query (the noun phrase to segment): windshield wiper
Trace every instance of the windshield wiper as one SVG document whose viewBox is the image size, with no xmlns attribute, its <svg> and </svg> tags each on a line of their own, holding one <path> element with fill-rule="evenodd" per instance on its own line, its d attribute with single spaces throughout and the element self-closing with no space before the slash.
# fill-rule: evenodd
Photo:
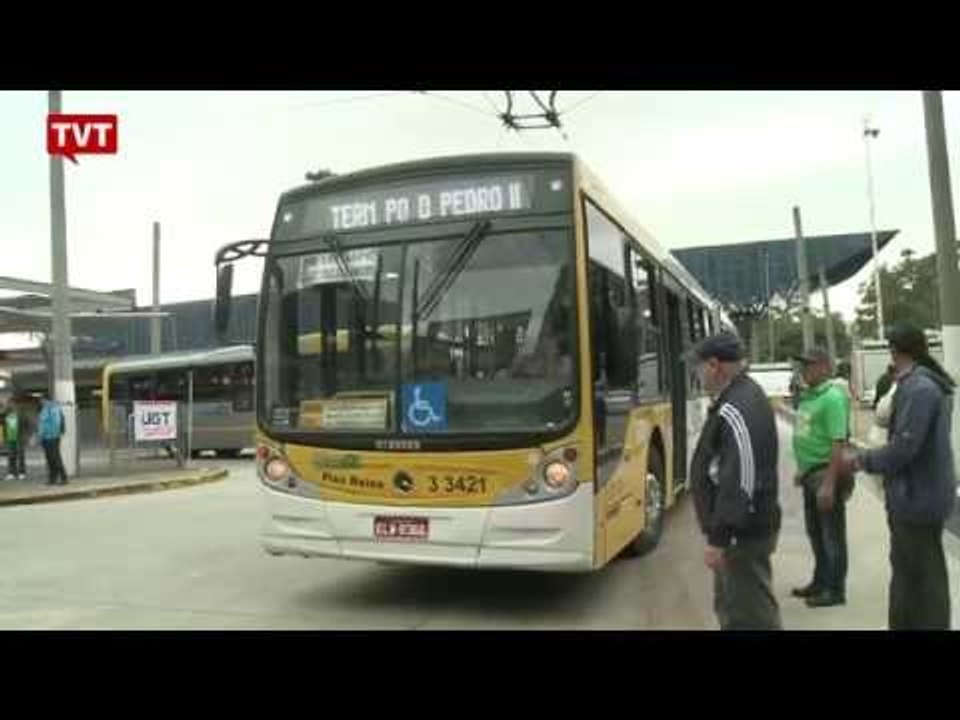
<svg viewBox="0 0 960 720">
<path fill-rule="evenodd" d="M 425 292 L 423 298 L 419 299 L 414 294 L 413 318 L 414 322 L 429 317 L 455 281 L 464 270 L 483 238 L 489 231 L 491 223 L 488 219 L 475 223 L 454 249 L 450 253 L 442 270 L 440 270 Z"/>
<path fill-rule="evenodd" d="M 340 270 L 350 283 L 354 291 L 362 302 L 367 303 L 369 299 L 365 290 L 353 272 L 338 240 L 335 235 L 328 235 L 324 239 L 332 251 L 335 259 Z"/>
</svg>

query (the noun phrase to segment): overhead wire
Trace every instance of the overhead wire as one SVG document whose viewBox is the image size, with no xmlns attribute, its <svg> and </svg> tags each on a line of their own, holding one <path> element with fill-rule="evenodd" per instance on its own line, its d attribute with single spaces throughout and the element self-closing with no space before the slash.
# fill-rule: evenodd
<svg viewBox="0 0 960 720">
<path fill-rule="evenodd" d="M 454 98 L 431 91 L 413 91 L 420 94 L 450 103 L 454 104 L 458 106 L 481 114 L 487 117 L 499 117 L 494 113 L 489 112 L 470 103 Z"/>
<path fill-rule="evenodd" d="M 562 115 L 569 115 L 573 111 L 578 108 L 594 99 L 602 93 L 602 91 L 598 91 L 593 93 L 588 97 L 576 102 L 571 106 L 558 112 Z"/>
</svg>

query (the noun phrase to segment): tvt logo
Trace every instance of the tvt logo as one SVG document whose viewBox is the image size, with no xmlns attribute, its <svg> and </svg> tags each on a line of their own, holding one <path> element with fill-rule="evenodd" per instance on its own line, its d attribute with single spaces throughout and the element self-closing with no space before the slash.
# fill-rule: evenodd
<svg viewBox="0 0 960 720">
<path fill-rule="evenodd" d="M 47 152 L 52 155 L 62 155 L 77 165 L 76 154 L 116 154 L 118 146 L 118 115 L 94 114 L 48 114 L 47 119 Z"/>
</svg>

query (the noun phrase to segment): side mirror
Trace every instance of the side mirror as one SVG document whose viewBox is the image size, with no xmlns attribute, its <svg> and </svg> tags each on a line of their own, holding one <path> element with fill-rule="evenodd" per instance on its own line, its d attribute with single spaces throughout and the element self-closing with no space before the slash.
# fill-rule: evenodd
<svg viewBox="0 0 960 720">
<path fill-rule="evenodd" d="M 215 329 L 218 339 L 223 340 L 227 334 L 231 312 L 232 288 L 234 267 L 232 263 L 223 265 L 218 269 L 217 279 L 215 309 Z"/>
</svg>

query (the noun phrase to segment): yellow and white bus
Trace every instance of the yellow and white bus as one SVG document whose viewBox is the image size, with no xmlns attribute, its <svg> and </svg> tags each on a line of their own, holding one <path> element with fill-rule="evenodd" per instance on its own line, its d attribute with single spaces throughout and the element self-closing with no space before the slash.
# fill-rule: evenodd
<svg viewBox="0 0 960 720">
<path fill-rule="evenodd" d="M 280 199 L 270 239 L 264 243 L 265 266 L 259 308 L 257 354 L 258 467 L 265 517 L 261 543 L 274 555 L 321 556 L 468 567 L 577 571 L 598 569 L 620 554 L 642 554 L 657 546 L 665 513 L 685 487 L 689 454 L 703 421 L 707 402 L 683 359 L 687 349 L 720 321 L 710 297 L 605 190 L 579 159 L 569 154 L 509 154 L 430 159 L 335 176 L 286 193 Z M 220 266 L 218 301 L 227 302 L 232 266 Z M 221 324 L 230 318 L 222 303 L 217 314 Z M 244 255 L 220 252 L 217 263 Z"/>
</svg>

